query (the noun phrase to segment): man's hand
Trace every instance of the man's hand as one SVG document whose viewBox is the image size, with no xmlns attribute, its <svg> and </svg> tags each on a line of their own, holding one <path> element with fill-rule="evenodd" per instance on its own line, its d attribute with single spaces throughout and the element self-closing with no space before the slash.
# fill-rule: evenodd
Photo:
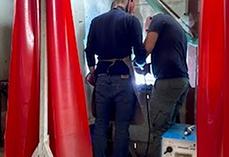
<svg viewBox="0 0 229 157">
<path fill-rule="evenodd" d="M 93 66 L 89 67 L 89 69 L 90 73 L 94 73 L 95 72 L 95 68 L 96 67 Z"/>
<path fill-rule="evenodd" d="M 141 67 L 137 66 L 134 66 L 134 70 L 139 74 L 146 75 L 148 73 L 150 73 L 150 64 L 145 64 L 145 65 Z"/>
<path fill-rule="evenodd" d="M 150 24 L 151 24 L 153 18 L 150 16 L 149 15 L 146 19 L 144 27 L 146 32 L 148 32 Z"/>
<path fill-rule="evenodd" d="M 134 64 L 135 69 L 145 70 L 144 69 L 145 63 L 140 64 L 135 61 Z"/>
<path fill-rule="evenodd" d="M 95 68 L 96 67 L 93 66 L 89 67 L 89 69 L 90 71 L 85 78 L 88 83 L 93 86 L 95 86 Z"/>
</svg>

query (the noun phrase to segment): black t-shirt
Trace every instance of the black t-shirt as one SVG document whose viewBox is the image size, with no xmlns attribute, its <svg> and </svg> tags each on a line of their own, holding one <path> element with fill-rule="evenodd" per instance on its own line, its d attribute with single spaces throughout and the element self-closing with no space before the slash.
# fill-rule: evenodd
<svg viewBox="0 0 229 157">
<path fill-rule="evenodd" d="M 159 35 L 156 43 L 154 48 L 152 52 L 152 62 L 153 72 L 156 78 L 161 79 L 168 78 L 187 77 L 188 79 L 188 70 L 186 61 L 187 53 L 187 40 L 184 32 L 182 28 L 178 22 L 172 17 L 169 15 L 162 14 L 158 14 L 153 17 L 153 18 L 151 23 L 149 27 L 149 32 L 157 32 Z"/>
</svg>

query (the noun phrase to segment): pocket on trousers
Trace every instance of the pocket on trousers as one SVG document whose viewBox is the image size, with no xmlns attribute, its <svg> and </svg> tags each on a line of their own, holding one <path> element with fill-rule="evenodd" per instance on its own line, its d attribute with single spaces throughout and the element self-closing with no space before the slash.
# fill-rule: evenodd
<svg viewBox="0 0 229 157">
<path fill-rule="evenodd" d="M 98 86 L 105 86 L 107 83 L 107 78 L 104 76 L 99 76 L 96 80 L 95 85 Z"/>
</svg>

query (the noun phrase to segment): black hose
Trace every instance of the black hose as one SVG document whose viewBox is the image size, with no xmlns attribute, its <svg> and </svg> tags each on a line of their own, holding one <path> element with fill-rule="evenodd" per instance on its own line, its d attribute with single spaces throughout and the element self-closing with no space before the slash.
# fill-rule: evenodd
<svg viewBox="0 0 229 157">
<path fill-rule="evenodd" d="M 148 133 L 147 144 L 144 156 L 145 157 L 149 156 L 148 155 L 150 143 L 150 139 L 151 135 L 150 131 L 151 129 L 150 125 L 150 121 L 149 106 L 149 98 L 150 98 L 148 93 L 146 81 L 145 76 L 144 74 L 145 87 L 145 91 L 146 95 L 145 94 L 146 106 L 147 115 L 148 127 Z"/>
</svg>

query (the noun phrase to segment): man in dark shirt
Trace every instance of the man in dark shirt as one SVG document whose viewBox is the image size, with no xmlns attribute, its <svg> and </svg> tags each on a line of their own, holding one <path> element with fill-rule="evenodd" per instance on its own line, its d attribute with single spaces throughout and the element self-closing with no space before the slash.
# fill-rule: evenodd
<svg viewBox="0 0 229 157">
<path fill-rule="evenodd" d="M 107 133 L 110 117 L 113 113 L 115 116 L 115 133 L 113 157 L 127 157 L 128 151 L 128 132 L 129 124 L 134 112 L 134 93 L 130 76 L 130 70 L 125 60 L 130 57 L 133 48 L 137 64 L 144 64 L 146 54 L 142 40 L 142 31 L 139 20 L 127 12 L 128 8 L 132 11 L 134 3 L 132 0 L 115 0 L 114 4 L 116 5 L 113 9 L 108 12 L 97 17 L 92 20 L 89 32 L 87 46 L 85 50 L 88 65 L 91 73 L 95 73 L 96 80 L 95 89 L 96 118 L 95 123 L 95 128 L 93 138 L 93 148 L 95 157 L 107 157 L 105 152 L 107 145 Z M 98 63 L 95 71 L 95 54 L 98 55 Z"/>
<path fill-rule="evenodd" d="M 147 31 L 147 36 L 145 40 L 145 47 L 148 54 L 151 53 L 151 57 L 152 63 L 153 73 L 156 79 L 155 85 L 151 95 L 150 111 L 151 121 L 151 132 L 153 135 L 153 157 L 161 157 L 161 136 L 171 125 L 174 121 L 177 114 L 181 106 L 184 101 L 188 91 L 189 87 L 188 70 L 186 61 L 187 51 L 187 40 L 184 32 L 182 28 L 179 24 L 174 18 L 169 15 L 162 14 L 158 14 L 150 18 L 145 22 L 150 24 L 148 28 L 146 25 Z"/>
</svg>

